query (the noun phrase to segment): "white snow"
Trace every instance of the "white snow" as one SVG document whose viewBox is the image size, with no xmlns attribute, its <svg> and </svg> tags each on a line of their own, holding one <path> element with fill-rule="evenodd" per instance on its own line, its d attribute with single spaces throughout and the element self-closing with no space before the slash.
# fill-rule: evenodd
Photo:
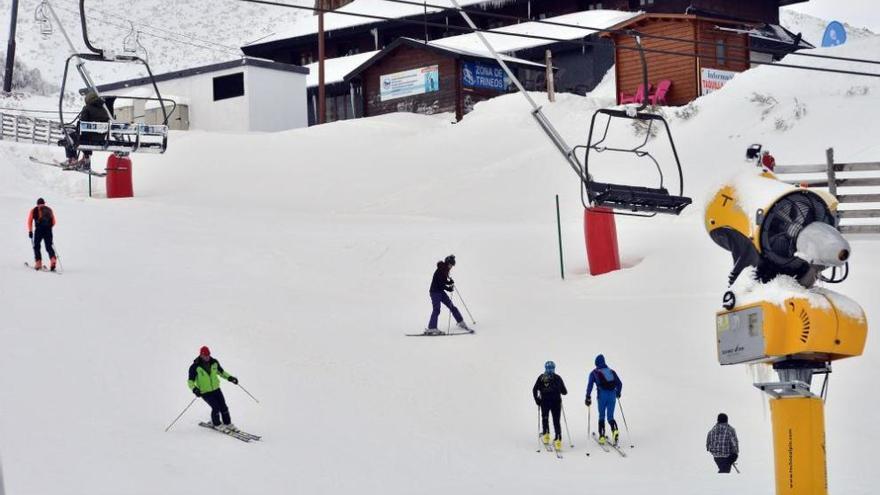
<svg viewBox="0 0 880 495">
<path fill-rule="evenodd" d="M 325 60 L 325 84 L 330 84 L 342 82 L 345 76 L 368 60 L 380 51 L 377 50 L 348 56 L 334 58 Z M 304 66 L 310 70 L 307 79 L 307 87 L 312 87 L 318 85 L 319 72 L 318 61 Z"/>
<path fill-rule="evenodd" d="M 133 156 L 135 199 L 111 200 L 87 197 L 85 176 L 29 163 L 27 155 L 61 158 L 61 149 L 0 142 L 0 343 L 0 440 L 5 484 L 10 494 L 351 493 L 436 494 L 576 492 L 586 490 L 630 494 L 772 493 L 773 477 L 770 426 L 747 367 L 717 365 L 714 322 L 732 260 L 705 234 L 701 201 L 719 181 L 748 166 L 741 159 L 748 144 L 765 143 L 780 164 L 821 162 L 829 145 L 841 161 L 877 161 L 880 145 L 864 137 L 878 134 L 878 80 L 763 66 L 740 75 L 722 89 L 696 101 L 687 117 L 666 108 L 685 171 L 685 191 L 697 201 L 678 218 L 617 219 L 624 270 L 600 277 L 587 277 L 577 180 L 536 126 L 519 94 L 482 102 L 462 121 L 396 113 L 273 134 L 172 132 L 167 154 Z M 836 363 L 826 410 L 829 485 L 832 493 L 874 494 L 880 477 L 871 467 L 872 446 L 880 442 L 873 415 L 880 401 L 868 392 L 880 368 L 878 350 L 869 337 L 865 356 Z M 266 438 L 262 443 L 245 444 L 198 427 L 208 408 L 198 401 L 168 434 L 162 431 L 193 397 L 185 387 L 187 366 L 204 344 L 262 403 L 223 382 L 235 423 Z M 600 452 L 587 439 L 587 413 L 582 405 L 586 373 L 600 351 L 625 381 L 623 403 L 634 447 L 626 460 Z M 459 258 L 453 276 L 477 322 L 477 335 L 451 338 L 405 338 L 402 333 L 422 330 L 428 317 L 427 287 L 435 261 L 452 252 Z M 562 461 L 536 451 L 536 410 L 529 391 L 547 358 L 553 359 L 570 392 L 564 403 L 574 445 Z M 56 243 L 66 272 L 60 276 L 27 271 L 30 250 L 23 219 L 40 195 L 57 211 Z M 877 240 L 852 240 L 851 276 L 836 289 L 864 308 L 869 320 L 880 305 Z M 727 412 L 740 437 L 742 474 L 720 478 L 704 448 L 705 436 L 719 411 Z M 554 125 L 571 144 L 583 143 L 592 111 L 606 101 L 559 94 L 555 104 L 535 93 Z M 652 166 L 605 159 L 590 170 L 616 182 L 651 183 Z M 869 57 L 880 49 L 880 40 L 868 39 L 819 53 Z M 554 195 L 561 197 L 566 281 L 559 280 Z M 610 136 L 625 143 L 639 141 L 626 126 Z M 670 153 L 659 151 L 657 157 L 668 166 Z"/>
</svg>

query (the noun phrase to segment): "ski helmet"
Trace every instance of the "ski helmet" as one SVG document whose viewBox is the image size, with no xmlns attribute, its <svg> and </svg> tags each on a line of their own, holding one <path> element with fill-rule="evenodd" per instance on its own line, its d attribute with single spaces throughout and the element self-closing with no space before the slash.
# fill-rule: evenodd
<svg viewBox="0 0 880 495">
<path fill-rule="evenodd" d="M 547 361 L 544 366 L 546 374 L 547 373 L 553 373 L 555 370 L 555 363 L 552 361 Z"/>
<path fill-rule="evenodd" d="M 199 353 L 201 357 L 202 356 L 210 356 L 210 349 L 206 346 L 202 346 Z"/>
<path fill-rule="evenodd" d="M 725 413 L 721 413 L 718 415 L 717 422 L 720 423 L 728 423 L 728 417 Z"/>
<path fill-rule="evenodd" d="M 42 198 L 38 198 L 36 202 L 37 205 L 43 205 L 45 204 L 45 200 Z"/>
<path fill-rule="evenodd" d="M 451 266 L 455 266 L 456 262 L 455 255 L 449 255 L 443 260 L 446 264 Z"/>
</svg>

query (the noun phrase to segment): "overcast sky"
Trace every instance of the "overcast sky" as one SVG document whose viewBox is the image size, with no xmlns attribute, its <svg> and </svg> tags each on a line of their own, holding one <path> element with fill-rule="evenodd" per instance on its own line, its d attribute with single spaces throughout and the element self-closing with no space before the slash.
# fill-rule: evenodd
<svg viewBox="0 0 880 495">
<path fill-rule="evenodd" d="M 842 21 L 858 27 L 866 27 L 880 34 L 880 3 L 876 0 L 810 0 L 810 1 L 793 5 L 788 8 L 812 15 L 825 19 Z"/>
</svg>

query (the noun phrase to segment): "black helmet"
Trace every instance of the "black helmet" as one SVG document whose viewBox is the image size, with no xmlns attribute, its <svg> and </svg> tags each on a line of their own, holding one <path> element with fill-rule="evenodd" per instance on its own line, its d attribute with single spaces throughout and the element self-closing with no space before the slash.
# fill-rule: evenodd
<svg viewBox="0 0 880 495">
<path fill-rule="evenodd" d="M 38 198 L 36 202 L 37 205 L 41 205 L 45 204 L 45 200 L 42 198 Z"/>
<path fill-rule="evenodd" d="M 444 261 L 447 265 L 454 266 L 455 266 L 456 262 L 455 256 L 453 255 L 448 255 L 444 260 Z"/>
</svg>

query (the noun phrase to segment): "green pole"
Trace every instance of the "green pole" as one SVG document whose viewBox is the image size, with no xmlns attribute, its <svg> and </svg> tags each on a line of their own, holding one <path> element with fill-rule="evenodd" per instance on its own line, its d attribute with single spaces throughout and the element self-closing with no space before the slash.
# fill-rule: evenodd
<svg viewBox="0 0 880 495">
<path fill-rule="evenodd" d="M 559 248 L 560 270 L 561 277 L 564 281 L 564 269 L 563 252 L 561 230 L 560 210 L 559 205 L 559 197 L 557 193 L 556 198 L 556 213 L 557 219 L 558 241 Z"/>
</svg>

